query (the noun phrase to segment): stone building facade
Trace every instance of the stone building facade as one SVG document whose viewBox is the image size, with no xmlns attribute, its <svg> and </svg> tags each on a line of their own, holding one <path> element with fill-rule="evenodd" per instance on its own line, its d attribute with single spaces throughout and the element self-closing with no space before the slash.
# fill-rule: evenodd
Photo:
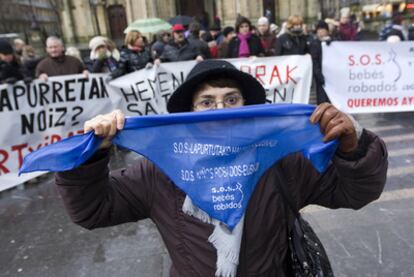
<svg viewBox="0 0 414 277">
<path fill-rule="evenodd" d="M 65 39 L 69 44 L 85 45 L 92 36 L 99 35 L 104 35 L 112 38 L 122 44 L 123 31 L 129 23 L 137 19 L 156 17 L 161 18 L 166 20 L 177 15 L 187 15 L 195 17 L 207 16 L 212 24 L 214 16 L 218 16 L 222 22 L 222 26 L 232 25 L 233 27 L 238 14 L 248 17 L 254 22 L 268 11 L 273 16 L 277 24 L 285 19 L 292 14 L 298 14 L 309 20 L 316 20 L 320 14 L 320 5 L 318 0 L 260 0 L 256 1 L 246 0 L 91 0 L 87 1 L 83 0 L 62 0 L 62 26 Z"/>
<path fill-rule="evenodd" d="M 60 13 L 55 0 L 1 0 L 0 9 L 0 34 L 17 33 L 18 36 L 32 44 L 41 43 L 45 36 L 50 35 L 61 35 L 62 31 L 61 31 L 59 19 Z"/>
</svg>

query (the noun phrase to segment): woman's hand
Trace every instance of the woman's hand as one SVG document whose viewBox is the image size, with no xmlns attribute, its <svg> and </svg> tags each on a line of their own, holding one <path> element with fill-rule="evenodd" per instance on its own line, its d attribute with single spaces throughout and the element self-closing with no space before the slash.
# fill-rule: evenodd
<svg viewBox="0 0 414 277">
<path fill-rule="evenodd" d="M 109 148 L 111 145 L 111 141 L 117 132 L 118 131 L 123 129 L 125 121 L 125 115 L 119 110 L 115 110 L 110 113 L 103 115 L 99 115 L 85 122 L 84 127 L 84 134 L 92 130 L 94 131 L 95 135 L 104 138 L 104 139 L 99 149 Z"/>
<path fill-rule="evenodd" d="M 333 140 L 338 138 L 340 143 L 339 145 L 339 149 L 341 152 L 348 153 L 353 151 L 357 149 L 358 145 L 358 140 L 356 131 L 353 123 L 351 119 L 344 113 L 339 110 L 331 104 L 327 103 L 319 104 L 313 113 L 310 118 L 310 120 L 313 124 L 320 123 L 321 132 L 324 136 L 324 142 L 328 141 Z"/>
</svg>

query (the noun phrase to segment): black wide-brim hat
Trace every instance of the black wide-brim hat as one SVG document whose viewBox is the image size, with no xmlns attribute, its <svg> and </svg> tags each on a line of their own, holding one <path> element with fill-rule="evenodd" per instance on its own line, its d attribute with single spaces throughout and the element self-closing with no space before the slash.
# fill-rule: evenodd
<svg viewBox="0 0 414 277">
<path fill-rule="evenodd" d="M 245 101 L 244 105 L 264 104 L 266 100 L 266 93 L 264 88 L 255 78 L 248 74 L 238 70 L 229 62 L 221 60 L 206 60 L 196 64 L 184 81 L 175 91 L 170 98 L 167 104 L 167 109 L 169 113 L 186 112 L 192 111 L 193 100 L 193 96 L 197 87 L 205 81 L 217 78 L 226 78 L 231 79 L 237 82 L 241 88 L 241 92 Z"/>
</svg>

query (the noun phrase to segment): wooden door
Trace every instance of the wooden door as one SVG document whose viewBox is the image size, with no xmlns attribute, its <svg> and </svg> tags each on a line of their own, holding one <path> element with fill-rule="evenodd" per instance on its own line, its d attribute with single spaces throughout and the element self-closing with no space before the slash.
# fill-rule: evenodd
<svg viewBox="0 0 414 277">
<path fill-rule="evenodd" d="M 123 32 L 127 26 L 127 21 L 125 9 L 122 5 L 112 5 L 107 8 L 107 10 L 109 23 L 111 35 L 111 38 L 118 44 L 122 44 L 124 38 L 124 34 Z"/>
</svg>

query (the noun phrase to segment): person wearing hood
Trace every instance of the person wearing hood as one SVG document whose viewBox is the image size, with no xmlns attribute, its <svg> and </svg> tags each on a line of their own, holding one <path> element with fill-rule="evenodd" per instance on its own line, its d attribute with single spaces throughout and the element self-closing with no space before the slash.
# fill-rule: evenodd
<svg viewBox="0 0 414 277">
<path fill-rule="evenodd" d="M 0 42 L 0 84 L 8 83 L 9 84 L 13 84 L 19 80 L 23 80 L 24 78 L 23 70 L 20 63 L 20 60 L 16 57 L 14 49 L 8 41 L 1 39 Z"/>
<path fill-rule="evenodd" d="M 212 243 L 210 237 L 219 225 L 208 224 L 195 214 L 187 213 L 190 207 L 195 208 L 190 199 L 157 165 L 145 158 L 139 159 L 127 168 L 110 172 L 108 165 L 110 158 L 111 139 L 124 127 L 125 117 L 120 110 L 85 121 L 84 132 L 92 131 L 103 139 L 100 150 L 85 163 L 74 169 L 56 174 L 56 185 L 71 219 L 76 223 L 88 229 L 111 226 L 150 218 L 155 223 L 164 241 L 172 261 L 170 277 L 189 276 L 226 276 L 230 277 L 265 276 L 292 276 L 289 270 L 289 250 L 288 229 L 293 226 L 293 213 L 287 209 L 280 187 L 284 186 L 289 191 L 298 210 L 310 204 L 316 204 L 331 208 L 352 208 L 357 209 L 378 198 L 383 190 L 387 173 L 387 151 L 384 143 L 379 137 L 367 130 L 362 130 L 356 122 L 330 104 L 325 103 L 317 107 L 310 118 L 311 123 L 319 123 L 325 140 L 338 139 L 339 147 L 328 168 L 323 174 L 318 173 L 311 163 L 299 152 L 287 156 L 267 169 L 258 181 L 244 214 L 244 224 L 230 232 L 216 233 L 217 243 Z M 214 110 L 237 108 L 248 105 L 264 104 L 266 99 L 265 89 L 253 76 L 238 70 L 229 62 L 221 60 L 205 60 L 195 65 L 183 83 L 174 92 L 167 103 L 167 110 L 171 113 L 191 112 L 196 113 L 214 113 Z M 234 255 L 226 255 L 227 245 Z M 282 174 L 286 182 L 279 180 Z"/>
<path fill-rule="evenodd" d="M 89 71 L 93 73 L 106 73 L 115 71 L 118 67 L 118 63 L 116 58 L 114 57 L 113 53 L 115 49 L 111 51 L 109 41 L 107 37 L 98 36 L 91 39 L 89 43 L 89 47 L 91 50 L 90 55 L 90 59 L 88 62 Z"/>
<path fill-rule="evenodd" d="M 310 47 L 310 53 L 312 58 L 313 70 L 313 75 L 315 82 L 316 89 L 317 105 L 325 102 L 330 102 L 330 101 L 323 87 L 325 83 L 325 80 L 322 71 L 322 43 L 330 44 L 332 40 L 329 34 L 329 27 L 327 23 L 323 21 L 319 21 L 316 27 L 316 34 L 315 39 L 311 42 Z"/>
<path fill-rule="evenodd" d="M 227 58 L 234 58 L 256 56 L 264 56 L 264 51 L 259 37 L 252 33 L 252 25 L 249 19 L 245 18 L 247 17 L 240 16 L 237 20 L 235 28 L 237 35 L 232 38 L 229 43 L 228 47 Z"/>
<path fill-rule="evenodd" d="M 265 56 L 274 56 L 276 52 L 276 42 L 277 40 L 275 35 L 271 32 L 270 27 L 269 21 L 267 17 L 262 17 L 258 19 L 257 25 L 258 35 L 261 41 L 265 54 Z"/>
<path fill-rule="evenodd" d="M 309 41 L 304 31 L 304 23 L 302 17 L 295 15 L 289 17 L 286 23 L 286 32 L 279 36 L 276 43 L 275 56 L 289 55 L 303 55 L 309 53 Z"/>
<path fill-rule="evenodd" d="M 152 67 L 153 60 L 149 49 L 145 42 L 144 36 L 138 31 L 131 31 L 126 34 L 125 40 L 125 46 L 121 50 L 120 54 L 120 58 L 118 62 L 118 68 L 111 72 L 110 78 L 117 78 L 121 76 L 144 68 L 148 68 Z"/>
<path fill-rule="evenodd" d="M 49 55 L 37 64 L 35 72 L 36 77 L 43 81 L 47 81 L 49 76 L 58 76 L 76 74 L 83 74 L 85 78 L 88 78 L 88 72 L 84 65 L 79 59 L 65 54 L 65 48 L 62 40 L 57 37 L 52 36 L 47 38 L 46 43 L 46 52 Z"/>
</svg>

